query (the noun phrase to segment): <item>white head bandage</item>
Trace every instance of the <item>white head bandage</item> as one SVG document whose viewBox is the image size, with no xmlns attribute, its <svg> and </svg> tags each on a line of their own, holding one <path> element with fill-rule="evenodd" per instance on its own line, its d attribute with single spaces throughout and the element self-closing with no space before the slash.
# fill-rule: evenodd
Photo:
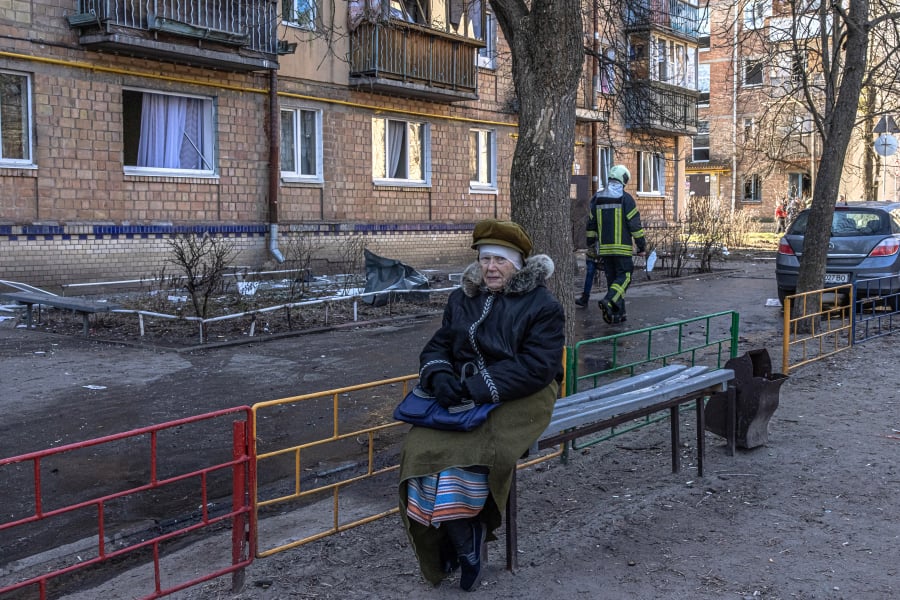
<svg viewBox="0 0 900 600">
<path fill-rule="evenodd" d="M 511 248 L 505 246 L 488 244 L 478 246 L 480 259 L 487 256 L 502 257 L 508 260 L 515 266 L 518 271 L 523 267 L 523 261 L 521 253 Z"/>
</svg>

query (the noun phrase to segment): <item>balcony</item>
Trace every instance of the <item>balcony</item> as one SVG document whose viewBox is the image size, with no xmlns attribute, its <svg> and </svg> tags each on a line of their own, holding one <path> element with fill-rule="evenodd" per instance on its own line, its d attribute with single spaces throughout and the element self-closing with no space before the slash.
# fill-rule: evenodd
<svg viewBox="0 0 900 600">
<path fill-rule="evenodd" d="M 626 127 L 631 130 L 664 135 L 679 135 L 692 136 L 697 134 L 698 121 L 697 114 L 697 103 L 699 92 L 651 80 L 630 81 L 625 87 L 625 115 Z"/>
<path fill-rule="evenodd" d="M 67 17 L 70 26 L 79 30 L 79 43 L 86 48 L 195 66 L 241 72 L 278 68 L 277 0 L 223 0 L 215 2 L 174 0 L 78 0 L 78 12 Z"/>
<path fill-rule="evenodd" d="M 414 24 L 392 20 L 361 23 L 351 34 L 351 43 L 349 85 L 358 89 L 445 103 L 474 100 L 478 99 L 476 58 L 479 48 L 484 44 L 477 40 L 444 33 Z"/>
<path fill-rule="evenodd" d="M 688 38 L 695 39 L 699 38 L 699 11 L 696 5 L 680 0 L 626 0 L 625 25 L 626 31 L 645 30 L 653 28 L 667 31 Z"/>
</svg>

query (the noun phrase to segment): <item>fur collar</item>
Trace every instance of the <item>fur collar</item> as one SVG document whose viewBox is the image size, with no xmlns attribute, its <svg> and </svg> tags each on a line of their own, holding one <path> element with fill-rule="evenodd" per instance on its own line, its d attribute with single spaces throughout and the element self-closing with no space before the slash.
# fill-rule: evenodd
<svg viewBox="0 0 900 600">
<path fill-rule="evenodd" d="M 555 267 L 551 258 L 544 254 L 538 254 L 527 259 L 523 268 L 515 273 L 501 293 L 514 295 L 527 293 L 541 285 L 553 274 Z M 474 297 L 487 290 L 483 284 L 483 273 L 479 262 L 474 262 L 465 269 L 461 278 L 461 287 L 466 296 Z"/>
</svg>

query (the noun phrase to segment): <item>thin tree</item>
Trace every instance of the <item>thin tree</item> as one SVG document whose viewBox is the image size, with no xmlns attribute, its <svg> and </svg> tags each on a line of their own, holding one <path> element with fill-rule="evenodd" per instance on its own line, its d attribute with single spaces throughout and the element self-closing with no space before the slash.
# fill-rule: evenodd
<svg viewBox="0 0 900 600">
<path fill-rule="evenodd" d="M 550 285 L 569 313 L 573 308 L 571 285 L 575 275 L 569 227 L 570 217 L 569 186 L 574 153 L 576 99 L 584 57 L 583 27 L 580 0 L 534 0 L 529 3 L 519 0 L 491 0 L 491 5 L 510 49 L 513 81 L 519 108 L 518 137 L 510 172 L 511 216 L 531 233 L 537 248 L 551 256 L 557 266 Z M 572 339 L 575 324 L 568 320 L 567 338 Z"/>
<path fill-rule="evenodd" d="M 771 76 L 769 84 L 741 97 L 745 108 L 759 108 L 760 122 L 752 148 L 744 149 L 747 162 L 762 158 L 770 162 L 764 169 L 772 170 L 796 165 L 801 156 L 808 156 L 813 186 L 808 227 L 801 259 L 797 292 L 822 289 L 833 213 L 847 162 L 848 149 L 855 132 L 872 132 L 866 125 L 877 115 L 887 113 L 900 97 L 900 79 L 896 65 L 898 60 L 897 35 L 900 12 L 895 2 L 883 0 L 854 0 L 850 2 L 812 2 L 808 0 L 788 0 L 780 4 L 781 13 L 771 14 L 771 3 L 766 0 L 746 0 L 724 5 L 735 17 L 725 28 L 738 27 L 738 15 L 752 19 L 769 17 L 767 26 L 750 28 L 739 37 L 740 46 L 748 48 Z M 867 148 L 873 140 L 862 137 L 862 145 Z M 816 162 L 817 144 L 821 146 L 821 154 Z"/>
</svg>

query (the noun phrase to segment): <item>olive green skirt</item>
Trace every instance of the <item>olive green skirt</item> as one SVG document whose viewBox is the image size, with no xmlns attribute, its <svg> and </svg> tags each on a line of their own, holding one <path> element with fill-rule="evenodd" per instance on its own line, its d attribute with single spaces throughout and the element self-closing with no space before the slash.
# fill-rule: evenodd
<svg viewBox="0 0 900 600">
<path fill-rule="evenodd" d="M 408 518 L 406 513 L 407 497 L 407 481 L 412 478 L 438 473 L 450 467 L 484 466 L 489 469 L 489 497 L 480 517 L 488 526 L 488 540 L 496 540 L 494 532 L 501 524 L 509 494 L 513 471 L 519 459 L 549 425 L 559 386 L 555 381 L 535 394 L 503 404 L 491 412 L 486 422 L 475 430 L 468 432 L 443 431 L 414 426 L 409 430 L 401 455 L 399 497 L 401 518 L 420 565 L 423 576 L 431 583 L 437 584 L 446 576 L 440 568 L 439 549 L 445 534 L 442 529 L 423 525 Z"/>
</svg>

